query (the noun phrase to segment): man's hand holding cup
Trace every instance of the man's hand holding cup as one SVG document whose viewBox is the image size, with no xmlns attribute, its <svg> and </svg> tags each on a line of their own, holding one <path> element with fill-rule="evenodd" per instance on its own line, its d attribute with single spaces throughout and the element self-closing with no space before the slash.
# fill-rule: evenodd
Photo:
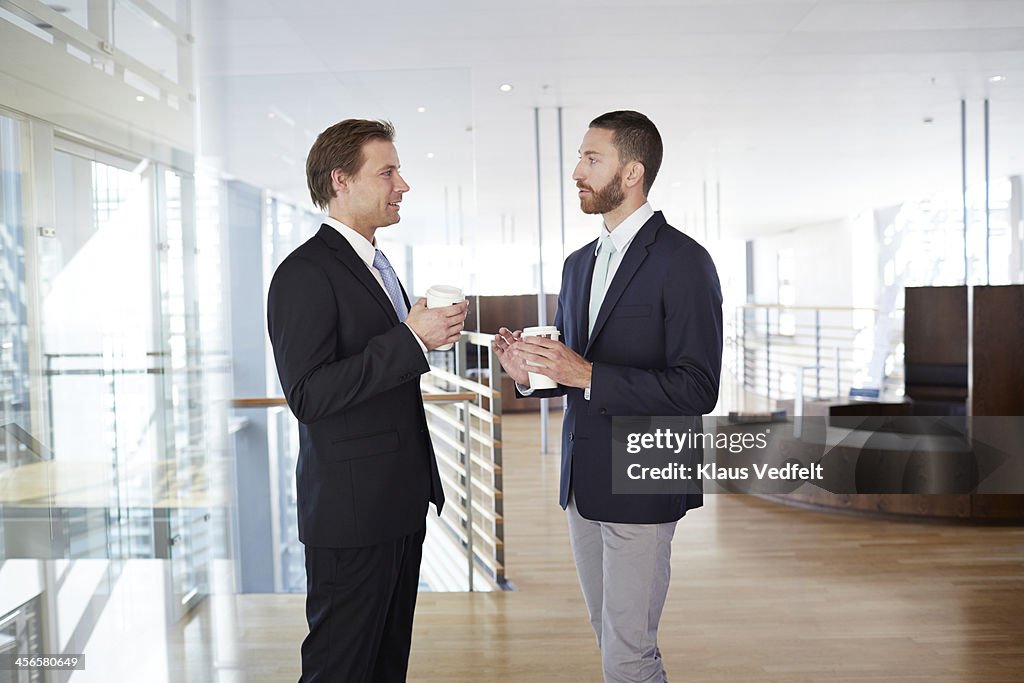
<svg viewBox="0 0 1024 683">
<path fill-rule="evenodd" d="M 442 304 L 435 299 L 435 305 L 431 305 L 429 298 L 421 298 L 412 307 L 405 322 L 416 334 L 428 350 L 448 350 L 460 337 L 463 331 L 469 303 L 462 298 L 461 290 L 458 290 L 458 298 L 451 291 L 446 301 Z"/>
</svg>

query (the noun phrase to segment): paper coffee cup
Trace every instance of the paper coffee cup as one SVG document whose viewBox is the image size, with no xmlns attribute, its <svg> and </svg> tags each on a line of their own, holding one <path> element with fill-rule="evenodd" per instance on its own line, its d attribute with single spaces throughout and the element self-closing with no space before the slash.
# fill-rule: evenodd
<svg viewBox="0 0 1024 683">
<path fill-rule="evenodd" d="M 437 308 L 463 302 L 464 298 L 462 289 L 458 287 L 447 285 L 433 285 L 426 291 L 427 308 Z M 454 344 L 446 344 L 434 350 L 445 351 L 452 349 Z"/>
<path fill-rule="evenodd" d="M 521 337 L 532 337 L 537 336 L 555 340 L 559 340 L 559 330 L 554 326 L 538 326 L 534 327 L 528 327 L 523 330 Z M 553 389 L 558 387 L 556 381 L 544 375 L 536 373 L 528 372 L 529 382 L 531 389 Z M 536 366 L 540 364 L 527 362 L 527 365 Z"/>
</svg>

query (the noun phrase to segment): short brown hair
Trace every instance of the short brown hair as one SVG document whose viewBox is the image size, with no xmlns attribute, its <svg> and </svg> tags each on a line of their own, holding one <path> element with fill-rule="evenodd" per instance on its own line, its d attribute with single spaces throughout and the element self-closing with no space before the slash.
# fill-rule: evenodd
<svg viewBox="0 0 1024 683">
<path fill-rule="evenodd" d="M 644 114 L 634 111 L 623 110 L 606 113 L 596 118 L 590 123 L 589 127 L 611 130 L 614 134 L 613 141 L 622 163 L 637 161 L 644 165 L 644 196 L 648 195 L 660 168 L 663 156 L 663 145 L 661 137 L 655 125 Z"/>
<path fill-rule="evenodd" d="M 368 140 L 379 139 L 393 142 L 395 135 L 394 126 L 389 121 L 381 120 L 347 119 L 329 127 L 319 135 L 309 151 L 306 164 L 307 183 L 313 203 L 326 212 L 330 200 L 335 194 L 332 184 L 331 173 L 338 168 L 347 176 L 355 176 L 365 160 L 362 151 L 363 146 Z"/>
</svg>

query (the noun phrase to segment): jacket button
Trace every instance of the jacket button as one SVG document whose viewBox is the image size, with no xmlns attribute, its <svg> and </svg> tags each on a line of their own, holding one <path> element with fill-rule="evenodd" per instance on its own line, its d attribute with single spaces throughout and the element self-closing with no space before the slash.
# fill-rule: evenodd
<svg viewBox="0 0 1024 683">
<path fill-rule="evenodd" d="M 601 409 L 600 410 L 600 414 L 604 415 L 607 414 L 607 410 L 603 408 Z"/>
<path fill-rule="evenodd" d="M 573 432 L 569 432 L 568 437 L 569 441 L 573 441 L 574 437 L 574 436 Z"/>
</svg>

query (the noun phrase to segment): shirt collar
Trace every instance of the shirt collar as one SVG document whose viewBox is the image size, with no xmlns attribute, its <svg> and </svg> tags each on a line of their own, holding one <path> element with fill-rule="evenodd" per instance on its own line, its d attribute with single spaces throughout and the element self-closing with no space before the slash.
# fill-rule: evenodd
<svg viewBox="0 0 1024 683">
<path fill-rule="evenodd" d="M 654 214 L 649 202 L 646 202 L 631 214 L 610 233 L 607 231 L 607 227 L 603 224 L 600 233 L 600 238 L 609 235 L 618 253 L 624 251 L 638 232 Z M 595 248 L 595 256 L 600 247 L 601 239 L 599 239 L 598 244 Z"/>
<path fill-rule="evenodd" d="M 371 243 L 362 235 L 333 217 L 325 216 L 323 223 L 332 227 L 349 242 L 359 257 L 365 262 L 368 267 L 373 267 L 376 251 L 375 242 Z"/>
</svg>

